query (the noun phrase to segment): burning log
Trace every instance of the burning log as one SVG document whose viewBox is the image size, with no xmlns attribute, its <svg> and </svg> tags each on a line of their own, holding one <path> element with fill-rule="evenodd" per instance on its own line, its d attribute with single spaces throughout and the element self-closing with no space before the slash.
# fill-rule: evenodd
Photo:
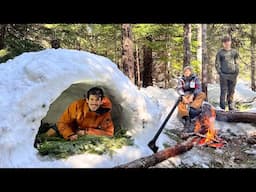
<svg viewBox="0 0 256 192">
<path fill-rule="evenodd" d="M 203 138 L 207 138 L 207 136 L 199 133 L 191 132 L 193 133 L 188 133 L 184 134 L 183 140 L 184 139 L 185 139 L 192 136 L 197 136 Z M 213 138 L 210 138 L 208 139 L 218 143 L 219 142 L 221 142 L 217 139 Z M 226 143 L 228 142 L 224 141 L 222 142 Z"/>
<path fill-rule="evenodd" d="M 206 138 L 208 137 L 199 133 L 194 133 L 194 135 L 204 138 Z M 218 143 L 221 142 L 217 139 L 213 138 L 208 138 L 211 140 Z M 225 141 L 223 141 L 223 143 L 228 143 Z"/>
<path fill-rule="evenodd" d="M 213 147 L 218 148 L 224 146 L 224 145 L 226 142 L 218 137 L 217 130 L 215 127 L 214 123 L 216 118 L 216 112 L 214 108 L 209 104 L 204 104 L 202 107 L 202 111 L 201 113 L 196 120 L 194 126 L 194 134 L 202 138 L 203 139 L 199 139 L 197 143 L 200 145 Z"/>
<path fill-rule="evenodd" d="M 227 112 L 218 110 L 216 110 L 216 120 L 220 121 L 233 122 L 251 123 L 256 123 L 256 113 L 250 112 L 243 112 L 231 111 Z"/>
<path fill-rule="evenodd" d="M 191 137 L 186 141 L 176 145 L 172 147 L 167 148 L 152 155 L 138 159 L 128 163 L 114 167 L 115 168 L 147 168 L 155 165 L 169 158 L 183 153 L 193 148 L 194 144 L 194 137 Z"/>
</svg>

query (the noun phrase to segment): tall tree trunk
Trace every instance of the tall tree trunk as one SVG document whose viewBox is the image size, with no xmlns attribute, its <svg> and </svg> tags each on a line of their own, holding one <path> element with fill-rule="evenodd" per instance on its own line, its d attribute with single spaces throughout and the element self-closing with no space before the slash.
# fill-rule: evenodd
<svg viewBox="0 0 256 192">
<path fill-rule="evenodd" d="M 233 25 L 234 24 L 228 24 L 227 33 L 231 38 L 232 39 Z"/>
<path fill-rule="evenodd" d="M 190 65 L 191 55 L 191 48 L 190 50 L 191 44 L 191 24 L 184 24 L 184 46 L 183 44 L 184 48 L 184 54 L 183 65 L 183 69 L 186 66 Z"/>
<path fill-rule="evenodd" d="M 167 77 L 168 71 L 167 73 L 168 69 L 168 64 L 165 60 L 164 65 L 164 78 L 165 76 L 164 81 L 164 88 L 167 88 L 168 86 L 168 81 Z M 166 56 L 166 52 L 164 52 L 165 57 Z"/>
<path fill-rule="evenodd" d="M 202 89 L 203 91 L 206 95 L 207 96 L 207 85 L 208 81 L 207 76 L 208 61 L 207 48 L 206 39 L 207 41 L 207 24 L 202 24 Z M 206 100 L 209 100 L 207 99 L 208 97 L 207 98 L 206 96 Z"/>
<path fill-rule="evenodd" d="M 135 83 L 140 89 L 141 85 L 140 70 L 140 64 L 139 53 L 139 49 L 137 44 L 135 44 Z"/>
<path fill-rule="evenodd" d="M 122 60 L 123 70 L 124 74 L 128 76 L 133 83 L 135 83 L 134 72 L 134 62 L 133 47 L 132 32 L 131 28 L 131 24 L 122 24 Z"/>
<path fill-rule="evenodd" d="M 253 91 L 256 91 L 255 73 L 255 66 L 256 68 L 255 61 L 255 47 L 256 39 L 255 34 L 256 26 L 255 24 L 251 24 L 251 87 Z"/>
<path fill-rule="evenodd" d="M 166 64 L 166 76 L 165 80 L 166 78 L 165 88 L 169 88 L 170 86 L 170 74 L 171 76 L 170 72 L 171 66 L 170 57 L 171 55 L 168 48 L 167 49 L 168 53 L 167 51 L 167 56 L 168 60 Z"/>
<path fill-rule="evenodd" d="M 169 88 L 170 86 L 170 72 L 171 68 L 170 55 L 171 57 L 169 44 L 170 42 L 170 35 L 169 33 L 165 35 L 166 45 L 165 45 L 166 47 L 165 52 L 165 56 L 167 59 L 165 66 L 165 88 Z"/>
<path fill-rule="evenodd" d="M 115 29 L 115 46 L 114 57 L 114 61 L 117 65 L 119 69 L 120 67 L 117 60 L 117 32 Z"/>
<path fill-rule="evenodd" d="M 207 56 L 208 60 L 207 71 L 207 83 L 213 83 L 217 80 L 216 79 L 214 76 L 215 62 L 216 51 L 214 48 L 214 52 L 210 47 L 209 49 L 210 45 L 207 45 Z"/>
<path fill-rule="evenodd" d="M 153 63 L 152 70 L 153 86 L 156 86 L 161 88 L 165 88 L 166 70 L 166 61 L 160 58 L 164 58 L 166 55 L 166 51 L 157 51 L 159 52 L 154 52 L 155 54 L 153 60 L 154 61 Z M 140 67 L 143 68 L 143 67 L 144 66 Z"/>
<path fill-rule="evenodd" d="M 168 68 L 167 73 L 168 77 L 167 75 L 168 78 L 166 79 L 168 79 L 168 83 L 170 83 L 170 78 L 172 75 L 171 66 L 172 64 L 170 60 L 171 58 L 170 59 L 171 55 L 171 54 L 169 51 L 167 55 L 168 55 L 168 60 L 167 64 Z"/>
<path fill-rule="evenodd" d="M 197 24 L 197 44 L 198 42 L 197 49 L 197 60 L 199 63 L 199 67 L 201 70 L 202 66 L 202 24 Z"/>
<path fill-rule="evenodd" d="M 6 32 L 6 24 L 1 24 L 0 27 L 0 49 L 3 49 L 5 45 L 4 41 Z"/>
<path fill-rule="evenodd" d="M 148 47 L 150 46 L 144 45 L 143 50 L 144 54 L 143 55 L 143 64 L 144 68 L 143 75 L 143 87 L 152 86 L 153 86 L 152 71 L 152 65 L 153 61 L 152 54 L 152 48 Z M 152 42 L 152 38 L 151 37 L 147 37 L 147 40 L 150 42 Z"/>
</svg>

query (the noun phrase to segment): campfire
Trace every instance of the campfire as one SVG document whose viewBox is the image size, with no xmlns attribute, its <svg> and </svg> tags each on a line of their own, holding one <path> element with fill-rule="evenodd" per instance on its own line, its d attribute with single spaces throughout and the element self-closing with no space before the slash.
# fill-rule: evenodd
<svg viewBox="0 0 256 192">
<path fill-rule="evenodd" d="M 205 145 L 208 146 L 216 148 L 220 148 L 220 147 L 224 146 L 225 142 L 223 139 L 219 138 L 217 134 L 217 130 L 215 127 L 216 112 L 215 111 L 213 107 L 209 104 L 205 103 L 202 107 L 202 111 L 201 113 L 196 120 L 194 126 L 194 132 L 193 134 L 197 136 L 194 140 L 198 145 L 205 146 Z"/>
</svg>

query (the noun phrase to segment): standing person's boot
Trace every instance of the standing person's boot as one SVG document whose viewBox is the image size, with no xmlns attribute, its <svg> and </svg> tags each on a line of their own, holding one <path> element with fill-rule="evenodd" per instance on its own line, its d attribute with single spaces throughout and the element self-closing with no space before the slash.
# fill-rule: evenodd
<svg viewBox="0 0 256 192">
<path fill-rule="evenodd" d="M 220 108 L 223 110 L 225 110 L 225 101 L 220 101 Z"/>
</svg>

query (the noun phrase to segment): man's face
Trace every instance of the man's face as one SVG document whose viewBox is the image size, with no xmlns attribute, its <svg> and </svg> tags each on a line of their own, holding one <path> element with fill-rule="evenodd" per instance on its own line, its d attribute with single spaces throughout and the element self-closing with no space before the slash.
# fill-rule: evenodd
<svg viewBox="0 0 256 192">
<path fill-rule="evenodd" d="M 184 76 L 186 77 L 190 77 L 191 75 L 191 70 L 187 69 L 184 71 Z"/>
<path fill-rule="evenodd" d="M 102 103 L 102 99 L 99 97 L 95 95 L 90 95 L 88 100 L 88 98 L 86 98 L 86 102 L 88 103 L 89 108 L 91 111 L 95 111 L 99 108 Z"/>
<path fill-rule="evenodd" d="M 224 49 L 229 50 L 231 47 L 231 41 L 226 41 L 222 43 L 224 44 L 223 45 Z"/>
</svg>

